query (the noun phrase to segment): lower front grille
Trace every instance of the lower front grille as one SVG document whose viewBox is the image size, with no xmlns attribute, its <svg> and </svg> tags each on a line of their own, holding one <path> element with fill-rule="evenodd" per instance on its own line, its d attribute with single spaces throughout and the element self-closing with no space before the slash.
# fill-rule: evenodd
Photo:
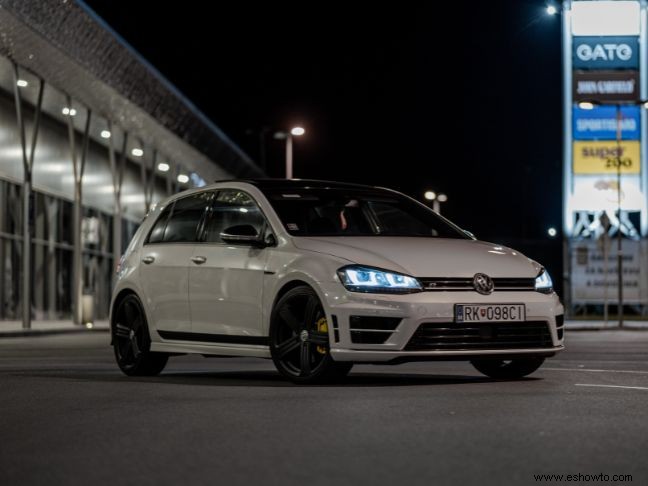
<svg viewBox="0 0 648 486">
<path fill-rule="evenodd" d="M 548 325 L 546 321 L 528 321 L 524 322 L 491 322 L 482 324 L 468 323 L 427 323 L 421 324 L 408 343 L 404 350 L 411 351 L 436 351 L 508 349 L 535 348 L 548 348 L 553 346 Z"/>
<path fill-rule="evenodd" d="M 381 344 L 385 343 L 395 330 L 401 321 L 401 318 L 396 318 L 372 316 L 350 316 L 349 323 L 350 334 L 352 343 L 361 344 Z"/>
</svg>

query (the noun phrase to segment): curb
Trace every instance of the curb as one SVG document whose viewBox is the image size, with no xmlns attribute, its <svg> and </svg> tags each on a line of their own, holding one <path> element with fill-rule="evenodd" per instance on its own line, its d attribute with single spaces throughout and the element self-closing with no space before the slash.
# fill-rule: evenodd
<svg viewBox="0 0 648 486">
<path fill-rule="evenodd" d="M 0 338 L 27 337 L 36 337 L 61 334 L 84 333 L 105 332 L 109 332 L 109 328 L 95 328 L 89 329 L 82 327 L 77 328 L 47 329 L 30 329 L 11 331 L 0 331 Z"/>
</svg>

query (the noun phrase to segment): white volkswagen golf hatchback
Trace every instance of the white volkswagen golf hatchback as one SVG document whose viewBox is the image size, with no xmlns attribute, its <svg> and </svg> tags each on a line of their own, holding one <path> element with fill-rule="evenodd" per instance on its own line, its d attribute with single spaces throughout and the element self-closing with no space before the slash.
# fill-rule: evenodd
<svg viewBox="0 0 648 486">
<path fill-rule="evenodd" d="M 549 357 L 563 349 L 563 309 L 547 272 L 538 263 L 507 247 L 479 241 L 429 208 L 398 192 L 376 187 L 308 180 L 261 180 L 253 181 L 227 181 L 175 195 L 154 208 L 141 225 L 121 260 L 111 306 L 112 341 L 118 366 L 128 375 L 154 375 L 163 370 L 170 356 L 187 353 L 272 358 L 280 373 L 297 383 L 311 383 L 346 375 L 354 363 L 393 364 L 417 360 L 468 360 L 481 372 L 493 378 L 520 378 L 533 372 Z"/>
</svg>

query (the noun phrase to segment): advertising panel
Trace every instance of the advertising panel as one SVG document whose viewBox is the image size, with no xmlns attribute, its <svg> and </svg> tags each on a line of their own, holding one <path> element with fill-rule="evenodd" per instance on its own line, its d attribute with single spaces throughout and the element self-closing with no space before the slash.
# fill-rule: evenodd
<svg viewBox="0 0 648 486">
<path fill-rule="evenodd" d="M 571 35 L 576 36 L 622 36 L 639 35 L 641 27 L 640 18 L 640 2 L 635 0 L 630 1 L 624 0 L 611 1 L 607 0 L 592 0 L 590 1 L 579 1 L 571 2 Z"/>
<path fill-rule="evenodd" d="M 585 71 L 576 69 L 573 73 L 573 98 L 575 102 L 584 101 L 594 101 L 602 103 L 629 102 L 637 102 L 640 98 L 639 75 L 638 71 L 630 70 L 613 71 L 609 70 Z"/>
<path fill-rule="evenodd" d="M 574 177 L 574 185 L 572 207 L 574 211 L 600 211 L 604 210 L 614 213 L 617 209 L 619 196 L 617 174 L 606 175 L 583 175 Z M 621 204 L 624 211 L 641 211 L 643 204 L 640 175 L 623 175 L 621 182 Z"/>
<path fill-rule="evenodd" d="M 585 36 L 583 37 L 575 37 L 573 40 L 573 54 L 572 61 L 574 69 L 632 69 L 637 70 L 639 67 L 639 36 Z"/>
<path fill-rule="evenodd" d="M 640 173 L 640 143 L 637 141 L 622 141 L 618 145 L 616 141 L 577 141 L 573 143 L 573 174 L 616 174 L 620 165 L 621 174 L 636 174 Z"/>
<path fill-rule="evenodd" d="M 640 140 L 640 108 L 637 106 L 625 106 L 620 108 L 620 120 L 617 120 L 617 108 L 614 106 L 598 106 L 591 109 L 584 109 L 574 106 L 573 111 L 573 138 L 576 140 L 615 140 L 617 136 L 617 127 L 620 126 L 622 140 Z"/>
<path fill-rule="evenodd" d="M 615 243 L 608 238 L 599 240 L 579 241 L 571 245 L 571 255 L 572 303 L 577 304 L 602 304 L 607 300 L 611 305 L 618 302 L 618 286 L 617 259 Z M 623 245 L 622 275 L 624 300 L 625 304 L 648 304 L 648 241 L 624 240 Z"/>
</svg>

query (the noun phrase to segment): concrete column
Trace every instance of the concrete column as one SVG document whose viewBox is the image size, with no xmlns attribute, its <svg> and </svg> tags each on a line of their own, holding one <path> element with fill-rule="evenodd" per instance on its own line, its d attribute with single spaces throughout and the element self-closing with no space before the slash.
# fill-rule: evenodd
<svg viewBox="0 0 648 486">
<path fill-rule="evenodd" d="M 120 260 L 122 252 L 122 215 L 121 196 L 126 159 L 126 154 L 128 138 L 128 133 L 124 131 L 121 152 L 117 162 L 112 135 L 109 140 L 109 156 L 113 185 L 114 207 L 113 220 L 113 242 L 112 246 L 113 260 L 113 275 L 112 280 L 114 285 L 116 276 L 115 271 Z M 111 134 L 113 134 L 113 128 L 112 123 L 109 119 L 108 124 L 108 128 Z"/>
<path fill-rule="evenodd" d="M 39 128 L 44 86 L 43 80 L 39 78 L 39 87 L 30 147 L 28 151 L 26 136 L 25 123 L 22 111 L 22 98 L 18 84 L 19 76 L 19 69 L 17 64 L 13 62 L 13 85 L 17 119 L 22 152 L 23 168 L 22 207 L 22 289 L 21 293 L 22 307 L 22 328 L 27 329 L 31 328 L 31 281 L 32 277 L 31 258 L 32 229 L 30 222 L 30 201 L 32 186 L 32 174 L 35 151 Z"/>
<path fill-rule="evenodd" d="M 82 153 L 80 159 L 77 156 L 75 136 L 75 129 L 72 116 L 68 116 L 68 131 L 74 178 L 74 192 L 73 225 L 74 230 L 73 241 L 73 318 L 74 324 L 82 325 L 83 262 L 83 246 L 81 230 L 83 214 L 82 198 L 83 178 L 87 153 L 87 149 L 89 138 L 89 130 L 92 112 L 87 108 Z M 71 108 L 72 104 L 71 96 L 67 95 L 66 98 L 67 106 Z"/>
</svg>

